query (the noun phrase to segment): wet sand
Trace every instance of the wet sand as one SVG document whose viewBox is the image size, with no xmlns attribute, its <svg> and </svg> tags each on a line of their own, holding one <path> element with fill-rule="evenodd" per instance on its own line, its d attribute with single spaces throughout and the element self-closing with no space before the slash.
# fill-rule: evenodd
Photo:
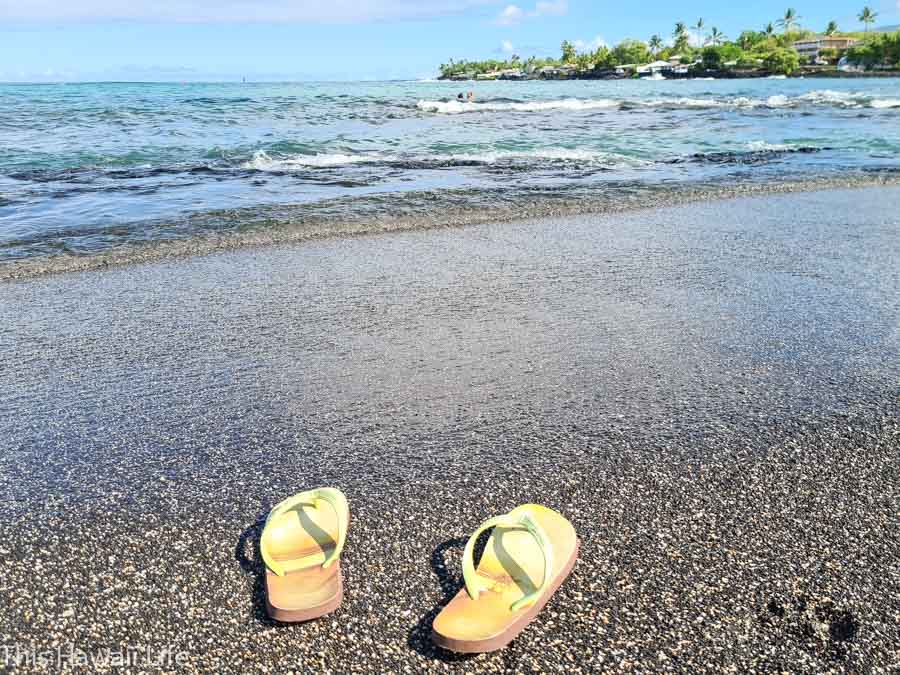
<svg viewBox="0 0 900 675">
<path fill-rule="evenodd" d="M 21 656 L 70 645 L 90 655 L 133 646 L 182 654 L 182 670 L 331 672 L 689 670 L 896 671 L 900 666 L 900 273 L 900 188 L 871 188 L 735 199 L 644 211 L 326 240 L 4 283 L 0 295 L 0 642 Z M 461 584 L 459 562 L 466 536 L 484 519 L 526 501 L 539 501 L 568 515 L 584 543 L 576 570 L 538 620 L 504 652 L 462 659 L 434 650 L 427 641 L 431 618 Z M 354 519 L 344 558 L 346 603 L 333 617 L 302 626 L 274 626 L 264 615 L 256 542 L 268 507 L 293 492 L 322 484 L 341 486 L 350 499 Z"/>
<path fill-rule="evenodd" d="M 480 191 L 477 196 L 469 190 L 453 190 L 405 192 L 402 203 L 391 193 L 333 199 L 316 203 L 260 206 L 195 213 L 174 221 L 139 225 L 149 229 L 129 243 L 115 243 L 98 233 L 79 246 L 98 247 L 91 253 L 72 251 L 51 255 L 39 255 L 36 248 L 25 258 L 0 260 L 0 282 L 78 271 L 102 270 L 136 264 L 196 256 L 245 248 L 302 243 L 315 240 L 493 224 L 580 215 L 606 216 L 640 210 L 743 197 L 839 189 L 900 186 L 900 175 L 895 171 L 885 170 L 866 173 L 849 173 L 836 177 L 814 176 L 781 176 L 776 180 L 750 172 L 723 180 L 647 183 L 611 183 L 602 188 L 576 190 L 535 188 L 527 199 L 520 195 L 511 197 L 504 188 Z"/>
</svg>

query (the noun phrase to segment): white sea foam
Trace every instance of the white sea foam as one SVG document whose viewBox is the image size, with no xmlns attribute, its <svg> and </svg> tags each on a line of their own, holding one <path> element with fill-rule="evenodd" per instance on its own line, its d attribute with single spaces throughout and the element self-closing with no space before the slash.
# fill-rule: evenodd
<svg viewBox="0 0 900 675">
<path fill-rule="evenodd" d="M 586 149 L 556 148 L 541 148 L 527 151 L 490 151 L 482 153 L 439 155 L 432 158 L 437 161 L 468 162 L 491 164 L 506 162 L 528 161 L 539 160 L 588 164 L 603 164 L 607 165 L 626 164 L 644 164 L 644 160 L 634 157 L 612 152 Z"/>
<path fill-rule="evenodd" d="M 856 106 L 860 105 L 861 96 L 850 92 L 842 92 L 831 90 L 814 90 L 798 97 L 798 101 L 820 104 L 834 104 L 842 106 Z"/>
<path fill-rule="evenodd" d="M 795 150 L 802 146 L 786 143 L 771 143 L 761 140 L 748 142 L 746 145 L 747 149 L 754 152 L 779 151 L 786 151 Z"/>
<path fill-rule="evenodd" d="M 646 107 L 681 108 L 693 109 L 715 108 L 719 108 L 728 104 L 715 99 L 703 99 L 699 98 L 679 97 L 681 98 L 657 99 L 644 101 L 638 100 L 627 103 L 634 105 L 638 105 Z"/>
<path fill-rule="evenodd" d="M 779 94 L 772 95 L 765 99 L 742 96 L 730 98 L 718 98 L 680 97 L 645 99 L 640 98 L 626 99 L 564 99 L 523 102 L 501 102 L 419 101 L 416 106 L 423 111 L 441 114 L 454 114 L 478 112 L 535 112 L 555 110 L 570 111 L 617 108 L 621 107 L 703 109 L 730 108 L 788 108 L 806 105 L 817 105 L 850 108 L 870 107 L 875 108 L 889 108 L 900 107 L 900 99 L 873 99 L 863 94 L 830 90 L 815 90 L 795 97 Z"/>
<path fill-rule="evenodd" d="M 617 107 L 621 103 L 615 100 L 605 99 L 584 100 L 580 99 L 561 99 L 556 100 L 525 102 L 493 102 L 429 101 L 423 100 L 418 102 L 417 106 L 420 110 L 445 114 L 455 114 L 488 111 L 501 111 L 534 112 L 548 110 L 571 110 L 576 111 Z"/>
<path fill-rule="evenodd" d="M 486 151 L 482 152 L 399 156 L 376 154 L 339 154 L 293 155 L 285 157 L 272 157 L 264 151 L 257 151 L 251 159 L 243 164 L 243 168 L 266 172 L 280 172 L 318 168 L 326 168 L 371 163 L 402 163 L 465 164 L 532 163 L 536 161 L 563 162 L 584 164 L 620 165 L 624 164 L 639 165 L 647 162 L 638 158 L 607 151 L 565 148 L 539 148 L 534 150 L 512 151 Z"/>
<path fill-rule="evenodd" d="M 355 154 L 351 155 L 342 153 L 306 155 L 301 154 L 274 158 L 264 151 L 259 150 L 255 153 L 252 159 L 244 164 L 244 168 L 262 171 L 288 171 L 305 168 L 322 168 L 344 166 L 352 164 L 374 163 L 387 161 L 391 158 L 381 155 L 367 154 Z"/>
</svg>

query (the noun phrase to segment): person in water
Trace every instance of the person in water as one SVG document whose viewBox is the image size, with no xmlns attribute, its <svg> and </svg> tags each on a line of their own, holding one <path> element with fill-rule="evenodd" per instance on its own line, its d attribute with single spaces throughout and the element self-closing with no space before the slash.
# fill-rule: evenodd
<svg viewBox="0 0 900 675">
<path fill-rule="evenodd" d="M 475 95 L 473 91 L 469 91 L 467 97 L 467 101 L 470 102 L 474 102 L 475 100 Z"/>
</svg>

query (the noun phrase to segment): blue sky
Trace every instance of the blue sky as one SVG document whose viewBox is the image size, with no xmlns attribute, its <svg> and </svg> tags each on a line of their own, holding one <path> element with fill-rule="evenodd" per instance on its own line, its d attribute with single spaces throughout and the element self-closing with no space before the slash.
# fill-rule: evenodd
<svg viewBox="0 0 900 675">
<path fill-rule="evenodd" d="M 612 43 L 627 37 L 646 39 L 655 32 L 668 37 L 676 20 L 692 23 L 699 17 L 734 38 L 745 27 L 757 28 L 778 18 L 789 4 L 798 10 L 804 26 L 820 30 L 832 18 L 844 29 L 859 29 L 855 19 L 865 0 L 852 4 L 831 0 L 804 3 L 793 0 L 764 0 L 736 5 L 690 0 L 677 3 L 649 0 L 629 4 L 585 0 L 203 0 L 0 0 L 0 81 L 139 80 L 229 80 L 327 79 L 331 80 L 421 78 L 435 74 L 437 65 L 449 58 L 483 58 L 515 52 L 524 56 L 556 54 L 563 38 L 589 45 L 601 41 Z M 900 23 L 900 0 L 871 0 L 870 4 L 879 14 L 878 25 Z"/>
</svg>

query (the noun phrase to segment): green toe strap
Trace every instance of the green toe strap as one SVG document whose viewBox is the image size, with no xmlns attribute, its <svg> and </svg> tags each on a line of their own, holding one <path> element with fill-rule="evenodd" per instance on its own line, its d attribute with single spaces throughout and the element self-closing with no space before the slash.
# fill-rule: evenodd
<svg viewBox="0 0 900 675">
<path fill-rule="evenodd" d="M 315 509 L 319 509 L 319 502 L 325 502 L 334 509 L 338 520 L 338 539 L 336 545 L 322 564 L 322 568 L 328 568 L 339 558 L 345 542 L 349 518 L 349 508 L 346 498 L 342 492 L 334 488 L 320 488 L 299 493 L 286 499 L 274 507 L 269 514 L 260 543 L 260 549 L 264 562 L 271 571 L 279 576 L 284 576 L 287 571 L 284 564 L 274 559 L 268 549 L 265 531 L 276 519 L 298 506 L 310 506 Z"/>
<path fill-rule="evenodd" d="M 474 562 L 474 548 L 477 540 L 482 533 L 491 528 L 500 527 L 515 529 L 524 529 L 534 537 L 542 553 L 544 565 L 542 582 L 536 590 L 520 599 L 511 605 L 510 611 L 515 612 L 521 609 L 531 606 L 536 603 L 546 590 L 549 584 L 553 566 L 552 551 L 548 538 L 531 514 L 526 510 L 517 515 L 506 514 L 492 518 L 482 524 L 469 539 L 463 554 L 463 574 L 468 595 L 474 600 L 478 599 L 480 592 L 491 589 L 477 573 Z"/>
</svg>

